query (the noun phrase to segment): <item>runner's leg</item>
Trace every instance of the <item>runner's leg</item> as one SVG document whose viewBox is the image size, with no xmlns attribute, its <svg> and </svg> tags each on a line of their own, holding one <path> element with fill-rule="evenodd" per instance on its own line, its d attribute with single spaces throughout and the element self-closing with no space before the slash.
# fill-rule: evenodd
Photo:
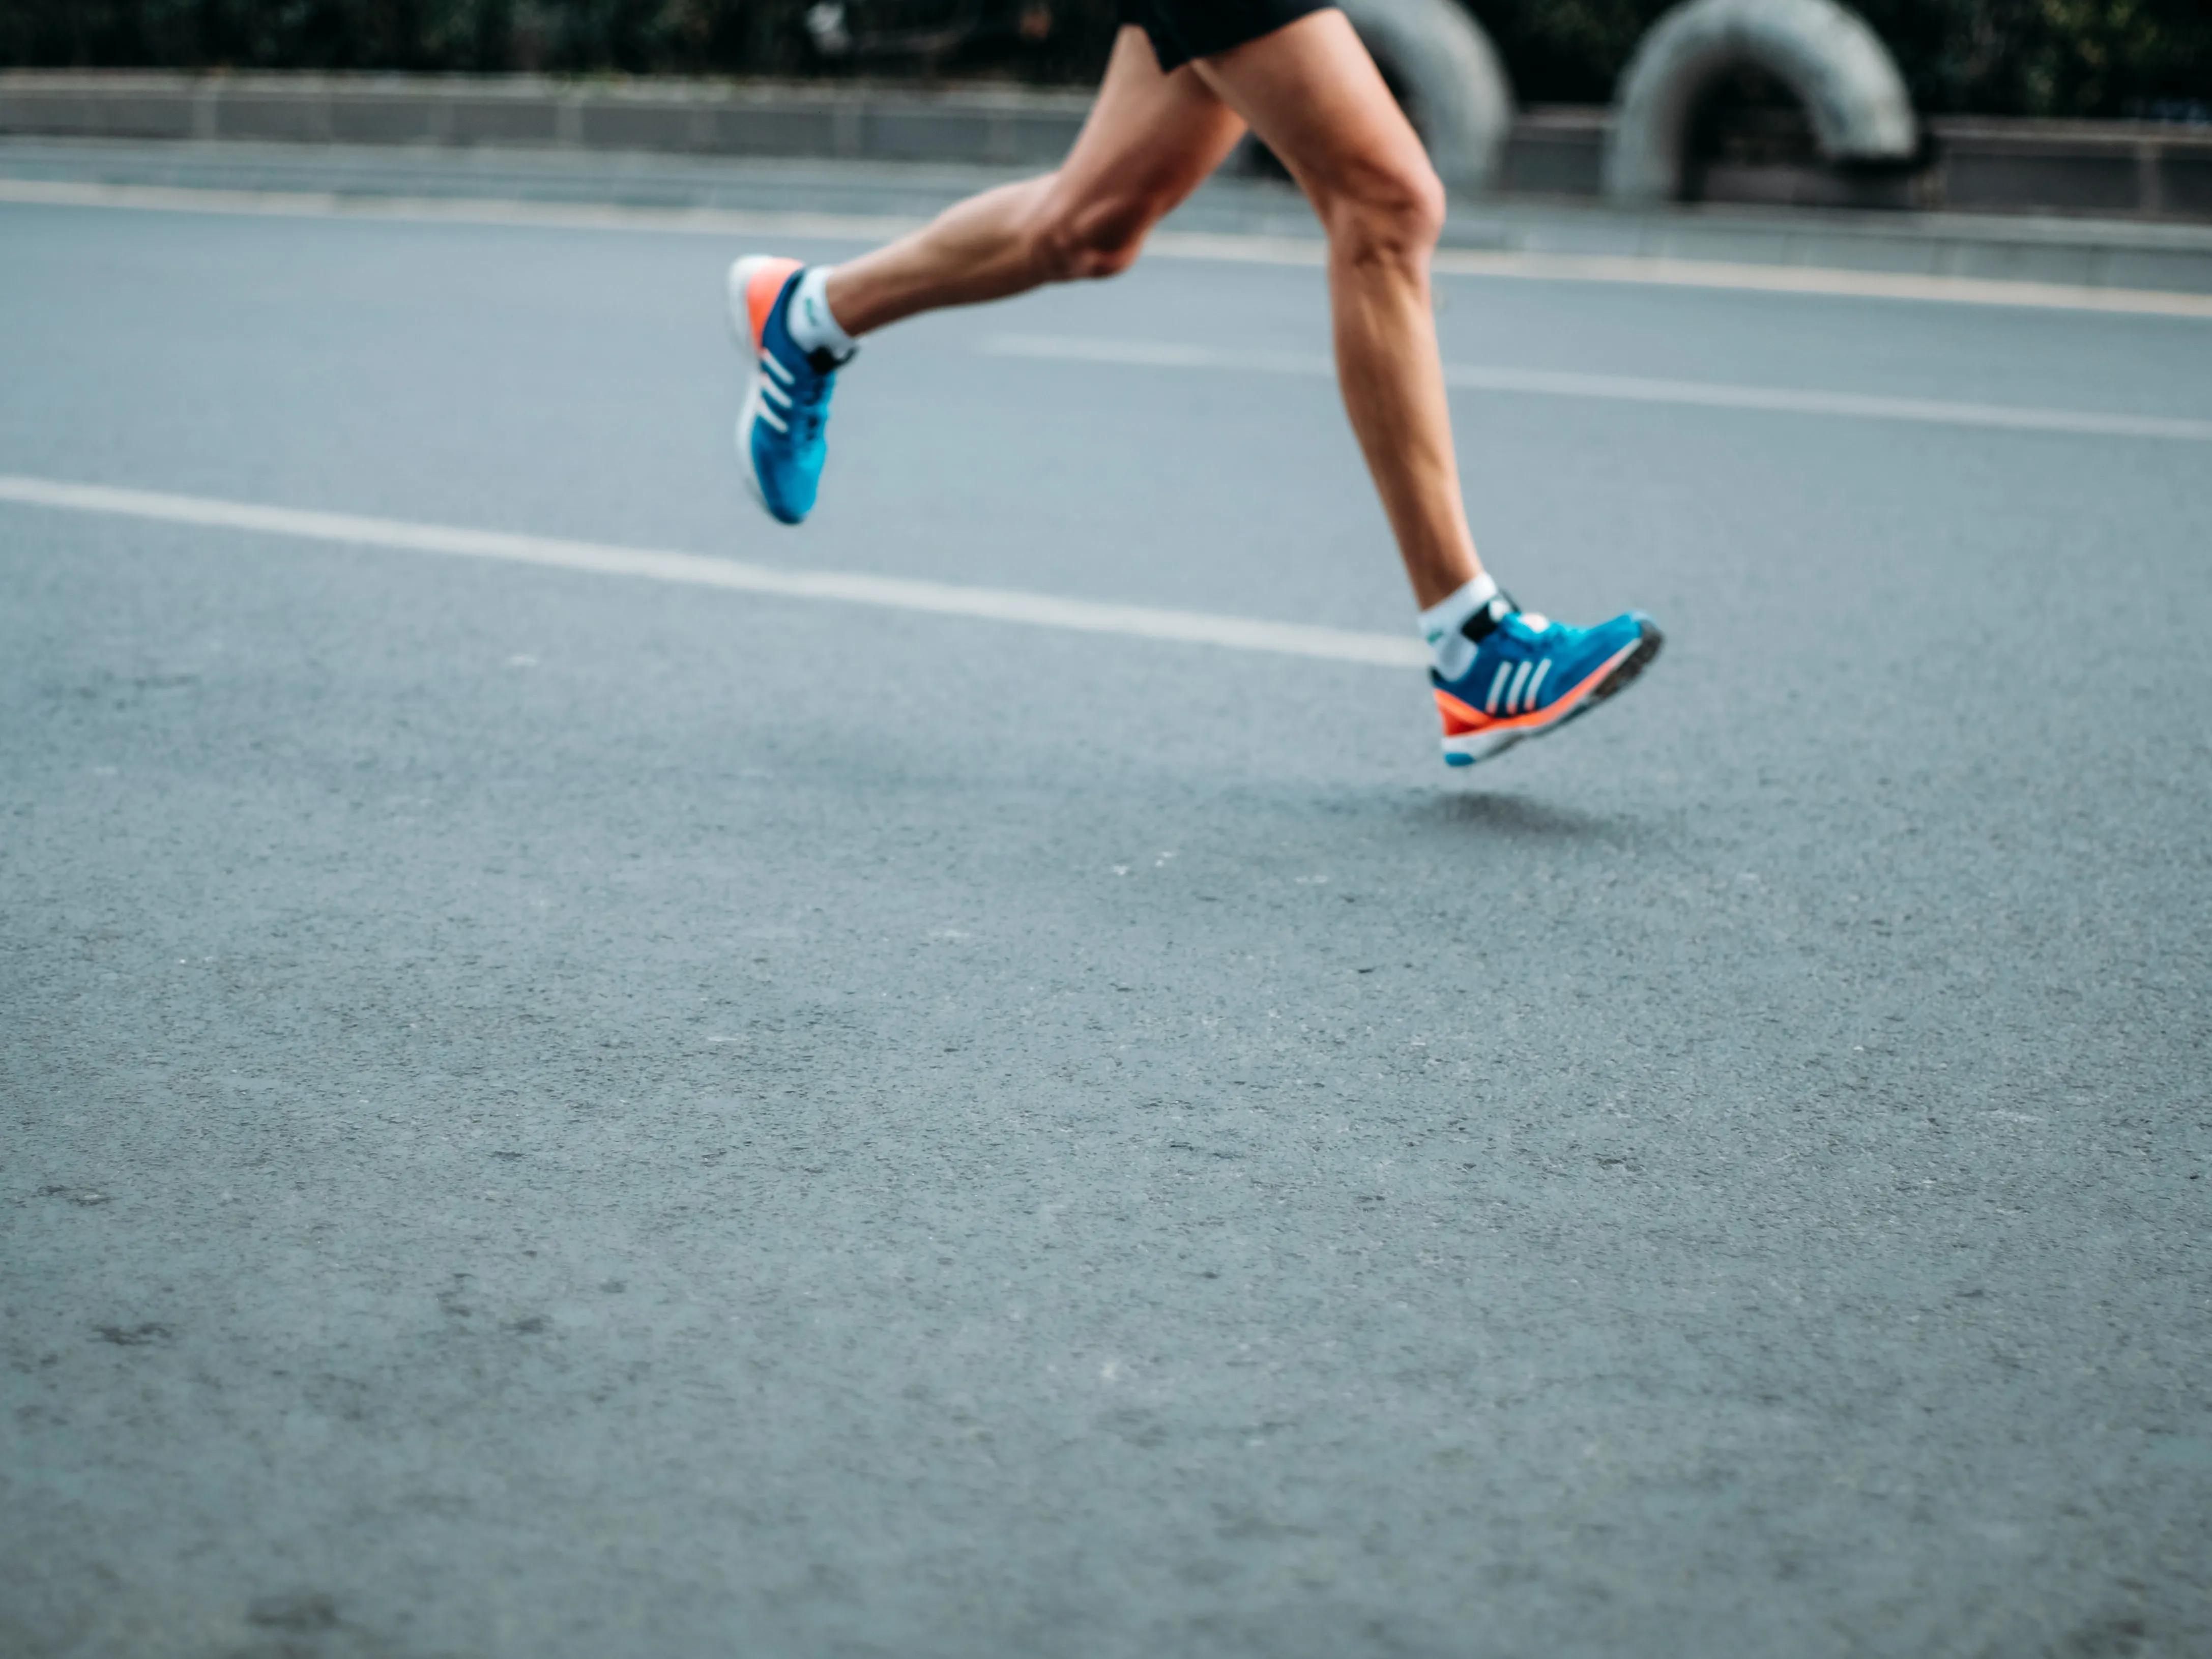
<svg viewBox="0 0 2212 1659">
<path fill-rule="evenodd" d="M 1243 124 L 1190 65 L 1164 76 L 1143 29 L 1124 26 L 1119 33 L 1097 100 L 1066 161 L 1052 174 L 986 191 L 947 210 L 928 226 L 828 273 L 828 305 L 846 332 L 855 337 L 920 312 L 1003 298 L 1053 282 L 1115 275 L 1133 262 L 1150 229 L 1212 173 L 1243 132 Z"/>
<path fill-rule="evenodd" d="M 1342 12 L 1324 9 L 1192 66 L 1285 164 L 1312 204 L 1328 234 L 1335 351 L 1343 399 L 1395 533 L 1419 604 L 1426 608 L 1459 590 L 1480 572 L 1464 508 L 1433 319 L 1428 261 L 1444 216 L 1444 195 L 1419 141 Z"/>
</svg>

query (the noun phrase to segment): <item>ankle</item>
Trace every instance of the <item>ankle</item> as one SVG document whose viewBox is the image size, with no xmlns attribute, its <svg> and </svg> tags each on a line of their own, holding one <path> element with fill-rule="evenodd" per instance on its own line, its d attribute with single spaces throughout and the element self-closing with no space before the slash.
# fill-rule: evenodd
<svg viewBox="0 0 2212 1659">
<path fill-rule="evenodd" d="M 1511 605 L 1490 575 L 1483 572 L 1439 602 L 1420 611 L 1420 624 L 1437 673 L 1447 682 L 1462 678 L 1474 661 L 1480 639 L 1494 628 L 1500 614 L 1511 611 Z"/>
<path fill-rule="evenodd" d="M 841 325 L 830 295 L 830 279 L 837 274 L 833 267 L 809 266 L 802 270 L 790 299 L 784 322 L 793 340 L 806 354 L 826 353 L 833 362 L 842 362 L 857 349 L 858 341 Z"/>
</svg>

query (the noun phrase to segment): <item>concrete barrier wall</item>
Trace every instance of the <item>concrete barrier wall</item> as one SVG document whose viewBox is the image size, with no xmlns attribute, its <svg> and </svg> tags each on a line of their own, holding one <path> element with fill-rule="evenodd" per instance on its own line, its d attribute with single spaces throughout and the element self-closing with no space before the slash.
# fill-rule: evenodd
<svg viewBox="0 0 2212 1659">
<path fill-rule="evenodd" d="M 1991 122 L 1961 119 L 1931 124 L 1941 154 L 1929 191 L 1937 205 L 2006 210 L 2043 210 L 2124 216 L 2212 219 L 2212 131 L 2142 124 Z"/>
<path fill-rule="evenodd" d="M 1748 204 L 2090 216 L 2117 218 L 2212 220 L 2212 129 L 2157 123 L 2077 123 L 1955 118 L 1927 120 L 1925 152 L 1910 167 L 1872 170 L 1823 164 L 1706 169 L 1699 199 Z M 1612 111 L 1589 107 L 1524 111 L 1509 141 L 1501 179 L 1506 193 L 1583 198 L 1601 193 Z"/>
<path fill-rule="evenodd" d="M 1088 108 L 1088 94 L 965 88 L 941 92 L 675 82 L 616 87 L 575 85 L 529 78 L 240 76 L 0 72 L 0 135 L 607 149 L 710 155 L 952 161 L 1048 167 L 1066 154 Z M 2054 123 L 1959 118 L 1928 121 L 1928 152 L 1921 165 L 1875 173 L 1824 166 L 1713 171 L 1705 180 L 1705 199 L 1784 205 L 1856 206 L 2212 221 L 2212 131 L 2155 123 Z M 1599 195 L 1611 112 L 1601 108 L 1532 108 L 1514 118 L 1496 178 L 1507 195 L 1583 199 Z"/>
<path fill-rule="evenodd" d="M 1088 94 L 969 88 L 941 92 L 698 82 L 566 83 L 541 78 L 88 74 L 0 73 L 0 132 L 56 137 L 586 148 L 687 153 L 1051 165 L 1066 154 L 1089 107 Z"/>
</svg>

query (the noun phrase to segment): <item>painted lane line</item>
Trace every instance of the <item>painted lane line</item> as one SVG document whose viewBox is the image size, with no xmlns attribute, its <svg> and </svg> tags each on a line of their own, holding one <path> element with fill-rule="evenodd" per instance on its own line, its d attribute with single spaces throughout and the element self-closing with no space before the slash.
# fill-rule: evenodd
<svg viewBox="0 0 2212 1659">
<path fill-rule="evenodd" d="M 2212 320 L 2212 294 L 1791 264 L 1767 264 L 1652 254 L 1582 254 L 1514 250 L 1480 250 L 1445 246 L 1432 254 L 1431 271 L 1443 276 L 1716 289 L 1778 295 L 2070 310 Z M 1325 267 L 1328 245 L 1318 239 L 1261 234 L 1163 231 L 1146 242 L 1146 256 L 1225 262 Z"/>
<path fill-rule="evenodd" d="M 2212 319 L 2212 294 L 1938 275 L 1684 258 L 1668 255 L 1596 255 L 1442 249 L 1433 257 L 1434 268 L 1442 274 L 1469 277 L 1494 276 L 1539 281 L 1621 283 L 1830 297 L 1934 302 Z"/>
<path fill-rule="evenodd" d="M 1682 258 L 1675 254 L 1561 254 L 1504 248 L 1437 248 L 1428 264 L 1438 276 L 1484 276 L 1534 283 L 1626 283 L 1641 288 L 1717 288 L 1752 295 L 1808 295 L 1815 299 L 1893 299 L 1950 305 L 2008 305 L 2026 310 L 2100 312 L 2117 316 L 2180 316 L 2212 322 L 2212 296 L 2153 288 L 2092 288 L 2087 283 L 2040 283 L 1990 276 L 1948 276 L 1905 270 L 1850 270 L 1827 265 L 1756 265 L 1731 258 Z M 1329 245 L 1317 239 L 1159 229 L 1143 246 L 1149 258 L 1201 258 L 1256 265 L 1328 265 Z"/>
<path fill-rule="evenodd" d="M 1498 392 L 2099 436 L 2212 443 L 2212 420 L 1999 405 L 1681 380 L 1447 364 L 1444 377 L 1452 387 Z M 986 355 L 1055 362 L 1328 377 L 1335 374 L 1332 360 L 1324 355 L 1233 351 L 1175 343 L 1078 337 L 1009 335 L 989 337 L 979 347 Z"/>
<path fill-rule="evenodd" d="M 688 553 L 286 507 L 0 474 L 0 502 L 360 546 L 386 548 L 793 599 L 866 605 L 944 616 L 1397 668 L 1425 666 L 1428 650 L 1418 639 L 1258 619 L 1077 599 L 1015 591 L 862 574 L 802 571 Z"/>
<path fill-rule="evenodd" d="M 925 222 L 915 216 L 710 208 L 666 208 L 475 198 L 118 185 L 0 178 L 0 204 L 595 231 L 882 242 Z M 1433 257 L 1437 275 L 1463 278 L 1638 285 L 1820 297 L 1964 304 L 2212 320 L 2212 295 L 1987 278 L 1683 258 L 1664 255 L 1595 255 L 1444 248 Z M 1316 237 L 1166 230 L 1156 233 L 1146 244 L 1148 257 L 1193 261 L 1317 268 L 1326 264 L 1327 246 Z"/>
</svg>

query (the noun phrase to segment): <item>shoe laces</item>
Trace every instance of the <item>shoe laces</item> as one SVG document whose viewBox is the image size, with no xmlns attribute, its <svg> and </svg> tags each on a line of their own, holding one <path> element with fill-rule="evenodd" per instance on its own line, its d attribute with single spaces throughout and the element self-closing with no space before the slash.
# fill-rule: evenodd
<svg viewBox="0 0 2212 1659">
<path fill-rule="evenodd" d="M 1548 638 L 1559 625 L 1540 613 L 1516 611 L 1501 620 L 1498 631 L 1518 644 L 1529 647 L 1538 647 L 1547 643 L 1557 643 Z"/>
<path fill-rule="evenodd" d="M 791 400 L 787 418 L 797 434 L 811 440 L 818 435 L 826 422 L 830 401 L 836 376 L 835 368 L 826 370 L 817 369 L 810 361 L 806 372 L 795 376 L 787 389 Z"/>
</svg>

